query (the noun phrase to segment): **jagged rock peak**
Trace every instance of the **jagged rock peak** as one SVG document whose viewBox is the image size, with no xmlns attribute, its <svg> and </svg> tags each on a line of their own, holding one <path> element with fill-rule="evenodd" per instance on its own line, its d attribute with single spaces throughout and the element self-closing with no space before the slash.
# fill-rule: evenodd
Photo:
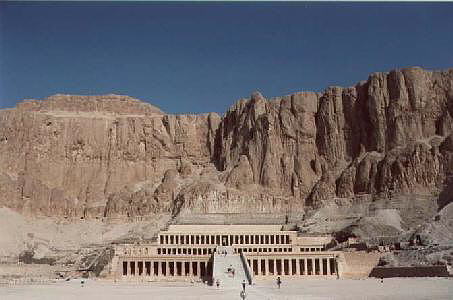
<svg viewBox="0 0 453 300">
<path fill-rule="evenodd" d="M 258 91 L 254 91 L 251 95 L 251 98 L 252 102 L 256 102 L 261 100 L 265 100 L 265 99 L 262 94 Z"/>
<path fill-rule="evenodd" d="M 112 94 L 87 96 L 81 95 L 55 94 L 43 100 L 33 99 L 27 99 L 17 105 L 18 109 L 26 111 L 58 111 L 81 112 L 94 112 L 120 114 L 151 115 L 162 114 L 164 113 L 157 107 L 138 99 L 133 98 L 129 96 Z"/>
</svg>

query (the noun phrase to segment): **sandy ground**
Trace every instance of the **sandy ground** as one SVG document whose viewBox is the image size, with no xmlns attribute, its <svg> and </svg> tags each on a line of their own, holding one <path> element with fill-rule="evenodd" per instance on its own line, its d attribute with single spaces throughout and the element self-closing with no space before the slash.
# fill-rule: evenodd
<svg viewBox="0 0 453 300">
<path fill-rule="evenodd" d="M 272 281 L 258 282 L 253 287 L 247 287 L 247 300 L 258 299 L 262 300 L 279 299 L 291 300 L 296 299 L 440 299 L 453 299 L 453 278 L 396 278 L 394 279 L 385 279 L 383 284 L 376 279 L 354 280 L 295 280 L 283 282 L 282 288 L 278 290 Z M 114 300 L 153 299 L 211 299 L 222 300 L 240 299 L 240 287 L 234 288 L 217 288 L 200 284 L 191 285 L 190 283 L 116 283 L 104 281 L 93 281 L 89 280 L 82 286 L 79 279 L 68 282 L 64 281 L 46 285 L 0 286 L 0 299 L 4 300 L 25 299 L 29 300 L 78 299 Z"/>
</svg>

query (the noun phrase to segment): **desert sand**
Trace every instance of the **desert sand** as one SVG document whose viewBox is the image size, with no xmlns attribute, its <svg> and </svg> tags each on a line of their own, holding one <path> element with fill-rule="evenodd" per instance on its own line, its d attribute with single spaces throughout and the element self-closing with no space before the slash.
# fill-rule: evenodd
<svg viewBox="0 0 453 300">
<path fill-rule="evenodd" d="M 247 299 L 251 300 L 258 299 L 262 300 L 281 299 L 289 300 L 298 299 L 398 299 L 452 299 L 453 293 L 453 278 L 395 278 L 393 279 L 385 279 L 383 283 L 376 279 L 356 280 L 292 280 L 284 281 L 280 291 L 272 281 L 261 281 L 252 286 L 247 288 Z M 74 279 L 68 282 L 64 281 L 43 285 L 30 285 L 0 286 L 0 299 L 5 300 L 25 299 L 30 300 L 77 299 L 89 300 L 94 299 L 98 300 L 151 299 L 210 299 L 223 300 L 240 299 L 240 287 L 222 287 L 218 288 L 198 283 L 193 284 L 187 283 L 118 283 L 96 280 L 88 280 L 82 285 L 80 280 Z"/>
</svg>

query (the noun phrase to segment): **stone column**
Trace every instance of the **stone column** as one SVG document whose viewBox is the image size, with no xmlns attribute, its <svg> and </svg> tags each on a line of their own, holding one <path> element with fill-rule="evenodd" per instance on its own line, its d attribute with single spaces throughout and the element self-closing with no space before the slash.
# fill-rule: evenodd
<svg viewBox="0 0 453 300">
<path fill-rule="evenodd" d="M 274 268 L 274 275 L 277 275 L 278 274 L 277 269 L 277 260 L 275 256 L 273 260 Z"/>
<path fill-rule="evenodd" d="M 182 261 L 181 264 L 181 276 L 186 276 L 186 272 L 185 261 Z"/>
<path fill-rule="evenodd" d="M 157 264 L 157 275 L 158 277 L 162 276 L 162 270 L 161 261 L 158 261 Z"/>
<path fill-rule="evenodd" d="M 330 264 L 330 258 L 327 258 L 327 275 L 331 275 Z"/>
<path fill-rule="evenodd" d="M 296 275 L 301 275 L 300 264 L 300 259 L 296 259 Z"/>
<path fill-rule="evenodd" d="M 315 258 L 312 258 L 312 274 L 315 275 L 316 275 L 315 264 Z"/>
<path fill-rule="evenodd" d="M 258 267 L 257 265 L 258 269 L 258 276 L 262 276 L 262 272 L 261 265 L 262 261 L 263 260 L 259 259 L 257 260 L 258 264 Z"/>
<path fill-rule="evenodd" d="M 193 276 L 194 274 L 193 275 L 193 270 L 192 261 L 189 261 L 189 276 Z"/>
<path fill-rule="evenodd" d="M 288 259 L 289 275 L 292 276 L 293 274 L 293 270 L 292 265 L 293 261 L 292 259 Z"/>
<path fill-rule="evenodd" d="M 325 275 L 324 272 L 323 263 L 323 259 L 322 257 L 318 260 L 320 261 L 319 265 L 320 269 L 320 275 Z"/>
<path fill-rule="evenodd" d="M 198 262 L 197 260 L 197 276 L 201 278 L 201 272 L 200 265 L 201 265 L 199 260 Z"/>
</svg>

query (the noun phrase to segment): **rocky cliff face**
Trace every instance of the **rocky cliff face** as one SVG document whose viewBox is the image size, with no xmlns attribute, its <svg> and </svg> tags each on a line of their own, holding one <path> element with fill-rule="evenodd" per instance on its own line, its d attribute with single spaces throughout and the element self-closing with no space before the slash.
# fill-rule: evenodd
<svg viewBox="0 0 453 300">
<path fill-rule="evenodd" d="M 128 217 L 164 212 L 240 212 L 249 211 L 272 212 L 299 211 L 332 203 L 342 203 L 364 194 L 386 198 L 398 193 L 441 193 L 453 171 L 453 71 L 431 72 L 416 68 L 371 74 L 368 80 L 349 88 L 332 87 L 321 93 L 305 92 L 267 100 L 257 92 L 233 105 L 223 117 L 213 113 L 204 115 L 167 115 L 151 105 L 126 96 L 78 96 L 56 95 L 43 100 L 26 100 L 14 109 L 0 111 L 0 204 L 17 210 L 25 214 L 74 217 Z"/>
</svg>

